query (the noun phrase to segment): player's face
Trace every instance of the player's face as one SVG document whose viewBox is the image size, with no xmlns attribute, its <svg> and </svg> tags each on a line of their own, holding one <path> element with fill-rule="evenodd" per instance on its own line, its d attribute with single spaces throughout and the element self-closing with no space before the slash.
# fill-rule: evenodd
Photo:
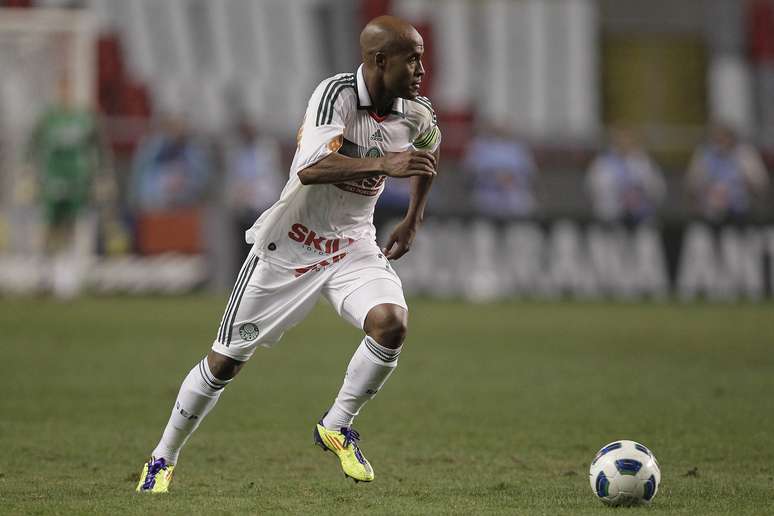
<svg viewBox="0 0 774 516">
<path fill-rule="evenodd" d="M 388 59 L 384 77 L 386 87 L 392 96 L 412 99 L 419 95 L 421 81 L 425 72 L 421 60 L 424 50 L 422 38 L 417 34 L 404 49 L 396 53 Z"/>
</svg>

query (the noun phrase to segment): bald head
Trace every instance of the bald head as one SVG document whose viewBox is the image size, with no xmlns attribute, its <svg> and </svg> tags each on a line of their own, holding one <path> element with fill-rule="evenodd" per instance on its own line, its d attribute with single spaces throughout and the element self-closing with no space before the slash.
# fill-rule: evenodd
<svg viewBox="0 0 774 516">
<path fill-rule="evenodd" d="M 385 15 L 375 18 L 368 23 L 361 33 L 360 38 L 360 44 L 362 56 L 364 63 L 369 64 L 374 60 L 376 54 L 380 52 L 388 57 L 397 53 L 410 50 L 418 45 L 423 46 L 422 38 L 416 29 L 409 23 L 399 18 Z"/>
<path fill-rule="evenodd" d="M 400 97 L 412 99 L 418 95 L 424 70 L 421 59 L 424 52 L 424 44 L 422 38 L 416 29 L 404 20 L 390 16 L 380 16 L 370 21 L 363 30 L 360 36 L 360 41 L 365 79 L 368 90 L 374 103 L 381 109 L 388 110 L 395 98 Z"/>
</svg>

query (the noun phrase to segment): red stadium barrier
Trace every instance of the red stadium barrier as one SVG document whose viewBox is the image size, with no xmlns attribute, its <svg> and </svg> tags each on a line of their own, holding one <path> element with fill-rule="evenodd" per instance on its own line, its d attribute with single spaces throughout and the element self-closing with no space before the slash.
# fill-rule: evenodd
<svg viewBox="0 0 774 516">
<path fill-rule="evenodd" d="M 202 223 L 202 214 L 200 208 L 192 208 L 170 211 L 141 213 L 138 217 L 137 224 L 137 242 L 138 250 L 141 254 L 148 255 L 172 252 L 187 254 L 197 254 L 203 252 Z"/>
</svg>

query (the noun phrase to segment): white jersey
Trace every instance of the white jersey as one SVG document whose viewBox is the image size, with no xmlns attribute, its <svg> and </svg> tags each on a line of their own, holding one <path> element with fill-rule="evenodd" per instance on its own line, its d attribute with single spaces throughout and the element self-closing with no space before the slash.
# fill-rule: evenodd
<svg viewBox="0 0 774 516">
<path fill-rule="evenodd" d="M 289 179 L 278 201 L 262 215 L 246 233 L 247 242 L 253 244 L 253 253 L 268 261 L 293 268 L 323 266 L 341 259 L 346 253 L 346 248 L 364 240 L 375 241 L 373 211 L 379 196 L 384 189 L 385 175 L 336 184 L 302 185 L 297 173 L 335 152 L 355 158 L 378 157 L 388 152 L 401 152 L 413 148 L 434 152 L 439 147 L 441 136 L 431 104 L 426 97 L 418 97 L 413 100 L 397 98 L 390 113 L 382 119 L 368 110 L 372 103 L 363 78 L 362 64 L 355 74 L 340 74 L 322 81 L 311 96 L 298 137 L 298 145 L 290 170 Z"/>
</svg>

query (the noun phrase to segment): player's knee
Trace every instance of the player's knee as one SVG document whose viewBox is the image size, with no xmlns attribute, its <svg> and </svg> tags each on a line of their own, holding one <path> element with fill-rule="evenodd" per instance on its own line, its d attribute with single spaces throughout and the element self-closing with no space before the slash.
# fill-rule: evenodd
<svg viewBox="0 0 774 516">
<path fill-rule="evenodd" d="M 212 374 L 218 379 L 226 381 L 231 379 L 237 375 L 245 363 L 215 352 L 211 350 L 207 357 L 209 367 Z"/>
<path fill-rule="evenodd" d="M 405 339 L 408 329 L 408 322 L 407 311 L 402 307 L 392 304 L 381 304 L 371 309 L 367 315 L 364 327 L 365 333 L 375 340 L 381 345 L 393 349 L 400 347 Z"/>
</svg>

